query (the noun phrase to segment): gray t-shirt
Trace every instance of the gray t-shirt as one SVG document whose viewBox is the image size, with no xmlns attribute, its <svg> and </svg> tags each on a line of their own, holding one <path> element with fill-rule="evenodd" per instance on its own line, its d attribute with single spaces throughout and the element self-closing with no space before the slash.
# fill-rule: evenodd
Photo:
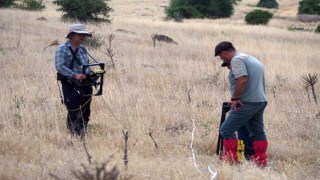
<svg viewBox="0 0 320 180">
<path fill-rule="evenodd" d="M 240 97 L 240 100 L 244 102 L 267 102 L 267 99 L 265 93 L 265 86 L 264 69 L 262 63 L 255 58 L 246 54 L 239 52 L 237 52 L 231 61 L 231 70 L 229 74 L 230 87 L 231 95 L 233 95 L 234 90 L 236 83 L 236 79 L 242 76 L 247 76 L 248 79 L 247 84 L 243 92 Z"/>
</svg>

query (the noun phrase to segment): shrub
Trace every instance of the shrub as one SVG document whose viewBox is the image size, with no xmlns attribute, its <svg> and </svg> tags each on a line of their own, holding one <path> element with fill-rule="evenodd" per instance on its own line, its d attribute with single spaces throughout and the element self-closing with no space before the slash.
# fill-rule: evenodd
<svg viewBox="0 0 320 180">
<path fill-rule="evenodd" d="M 53 3 L 61 7 L 57 10 L 59 11 L 63 11 L 65 13 L 61 16 L 63 20 L 73 19 L 74 20 L 78 20 L 82 22 L 92 21 L 99 22 L 112 22 L 109 18 L 109 12 L 113 10 L 106 4 L 104 0 L 54 0 Z"/>
<path fill-rule="evenodd" d="M 0 0 L 0 8 L 4 8 L 9 7 L 13 5 L 15 0 Z"/>
<path fill-rule="evenodd" d="M 267 11 L 259 10 L 254 10 L 250 12 L 246 15 L 245 20 L 247 24 L 268 24 L 269 20 L 273 17 L 273 14 Z"/>
<path fill-rule="evenodd" d="M 178 11 L 174 12 L 173 13 L 173 19 L 177 22 L 182 22 L 183 21 L 183 17 L 180 12 L 176 12 Z"/>
<path fill-rule="evenodd" d="M 23 0 L 21 5 L 17 5 L 17 8 L 25 9 L 27 10 L 31 10 L 35 11 L 44 9 L 45 7 L 45 5 L 43 5 L 42 0 Z"/>
<path fill-rule="evenodd" d="M 302 28 L 304 27 L 288 27 L 287 29 L 290 31 L 299 31 L 310 32 L 313 30 Z"/>
<path fill-rule="evenodd" d="M 87 37 L 84 43 L 84 45 L 88 47 L 89 48 L 93 49 L 97 49 L 99 48 L 103 45 L 105 37 L 104 39 L 104 37 L 100 35 L 95 35 L 93 32 L 92 37 L 88 38 Z"/>
<path fill-rule="evenodd" d="M 168 17 L 173 18 L 178 14 L 182 16 L 184 18 L 201 18 L 205 17 L 209 18 L 230 17 L 233 13 L 233 3 L 239 0 L 170 0 L 170 5 L 165 11 Z"/>
<path fill-rule="evenodd" d="M 209 17 L 213 17 L 217 18 L 218 17 L 229 17 L 233 14 L 234 10 L 231 0 L 214 0 L 210 6 Z"/>
<path fill-rule="evenodd" d="M 277 0 L 260 0 L 258 4 L 257 3 L 257 7 L 272 8 L 278 8 L 279 4 L 275 1 Z"/>
<path fill-rule="evenodd" d="M 299 3 L 298 14 L 313 14 L 320 15 L 320 0 L 301 0 Z"/>
<path fill-rule="evenodd" d="M 174 17 L 178 15 L 176 14 L 175 16 L 174 13 L 178 13 L 181 17 L 188 19 L 193 18 L 202 18 L 204 17 L 198 10 L 191 6 L 179 6 L 179 7 L 172 9 L 170 9 L 170 17 L 171 17 L 175 18 Z"/>
<path fill-rule="evenodd" d="M 237 5 L 237 3 L 243 1 L 241 0 L 232 0 L 232 3 Z"/>
<path fill-rule="evenodd" d="M 319 24 L 316 29 L 315 31 L 316 33 L 320 33 L 320 24 Z"/>
</svg>

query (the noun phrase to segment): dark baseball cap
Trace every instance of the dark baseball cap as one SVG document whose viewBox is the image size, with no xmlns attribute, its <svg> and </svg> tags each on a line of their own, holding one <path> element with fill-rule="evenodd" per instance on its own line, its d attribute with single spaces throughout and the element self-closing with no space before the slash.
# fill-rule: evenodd
<svg viewBox="0 0 320 180">
<path fill-rule="evenodd" d="M 215 47 L 215 56 L 216 56 L 222 51 L 229 49 L 235 49 L 231 42 L 225 41 L 221 42 Z"/>
</svg>

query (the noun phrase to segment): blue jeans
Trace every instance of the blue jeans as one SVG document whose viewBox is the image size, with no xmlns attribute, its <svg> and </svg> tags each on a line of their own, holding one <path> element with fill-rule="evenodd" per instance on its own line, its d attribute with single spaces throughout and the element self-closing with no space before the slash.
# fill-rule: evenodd
<svg viewBox="0 0 320 180">
<path fill-rule="evenodd" d="M 246 102 L 241 102 L 246 106 L 240 106 L 240 108 L 237 113 L 232 106 L 228 116 L 222 125 L 220 129 L 220 132 L 222 136 L 226 139 L 235 139 L 237 138 L 235 132 L 240 129 L 243 125 L 246 125 L 248 130 L 250 134 L 250 138 L 254 141 L 261 140 L 267 140 L 267 138 L 264 131 L 263 116 L 264 110 L 267 105 L 267 102 L 252 103 Z"/>
</svg>

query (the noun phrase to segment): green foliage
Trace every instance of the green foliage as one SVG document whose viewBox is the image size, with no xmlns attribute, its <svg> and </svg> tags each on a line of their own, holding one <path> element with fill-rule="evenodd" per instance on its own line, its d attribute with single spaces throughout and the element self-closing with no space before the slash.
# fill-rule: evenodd
<svg viewBox="0 0 320 180">
<path fill-rule="evenodd" d="M 4 8 L 9 7 L 13 5 L 15 0 L 0 0 L 0 8 Z"/>
<path fill-rule="evenodd" d="M 209 18 L 230 17 L 233 13 L 233 3 L 239 0 L 170 0 L 170 5 L 165 11 L 168 17 L 176 19 L 177 15 L 181 16 L 183 18 L 202 18 L 206 17 Z"/>
<path fill-rule="evenodd" d="M 298 14 L 309 14 L 320 15 L 320 0 L 301 0 L 299 3 Z"/>
<path fill-rule="evenodd" d="M 273 17 L 273 14 L 267 11 L 259 10 L 254 10 L 250 12 L 246 15 L 245 20 L 247 24 L 255 24 L 253 25 L 262 24 L 268 24 L 269 20 Z"/>
<path fill-rule="evenodd" d="M 287 29 L 290 31 L 299 31 L 310 32 L 313 30 L 302 28 L 304 27 L 288 27 Z"/>
<path fill-rule="evenodd" d="M 182 22 L 183 21 L 183 17 L 180 12 L 176 11 L 174 12 L 173 13 L 173 19 L 177 22 Z"/>
<path fill-rule="evenodd" d="M 230 17 L 233 13 L 234 9 L 231 0 L 214 0 L 211 5 L 210 8 L 210 17 Z"/>
<path fill-rule="evenodd" d="M 214 128 L 214 126 L 216 123 L 216 121 L 214 120 L 209 120 L 205 121 L 200 121 L 200 126 L 204 128 L 205 130 L 203 134 L 201 136 L 202 138 L 206 138 Z"/>
<path fill-rule="evenodd" d="M 278 8 L 279 5 L 276 0 L 260 0 L 258 4 L 257 3 L 257 7 L 270 8 Z"/>
<path fill-rule="evenodd" d="M 191 6 L 180 6 L 178 7 L 177 7 L 173 9 L 169 9 L 168 12 L 170 15 L 170 17 L 176 18 L 178 17 L 179 19 L 179 16 L 187 19 L 194 18 L 203 18 L 203 16 L 198 10 Z"/>
<path fill-rule="evenodd" d="M 320 24 L 319 24 L 316 29 L 315 31 L 316 33 L 320 33 Z"/>
<path fill-rule="evenodd" d="M 62 17 L 63 20 L 73 19 L 74 20 L 78 20 L 82 22 L 92 21 L 99 22 L 112 22 L 109 18 L 109 12 L 113 10 L 106 4 L 104 0 L 54 0 L 53 3 L 61 7 L 57 10 L 64 12 L 64 13 Z"/>
<path fill-rule="evenodd" d="M 88 124 L 87 128 L 88 130 L 88 131 L 92 132 L 99 128 L 100 128 L 100 124 Z"/>
<path fill-rule="evenodd" d="M 26 10 L 39 11 L 44 9 L 45 8 L 46 8 L 44 4 L 43 6 L 42 0 L 23 0 L 22 3 L 23 4 L 17 5 L 15 6 L 18 8 L 24 9 Z"/>
<path fill-rule="evenodd" d="M 232 0 L 233 5 L 234 4 L 238 4 L 236 3 L 243 1 L 241 0 Z"/>
<path fill-rule="evenodd" d="M 94 35 L 93 33 L 92 37 L 88 38 L 87 37 L 84 43 L 84 45 L 88 47 L 88 48 L 97 49 L 103 45 L 104 41 L 104 37 L 103 37 L 99 35 Z"/>
</svg>

